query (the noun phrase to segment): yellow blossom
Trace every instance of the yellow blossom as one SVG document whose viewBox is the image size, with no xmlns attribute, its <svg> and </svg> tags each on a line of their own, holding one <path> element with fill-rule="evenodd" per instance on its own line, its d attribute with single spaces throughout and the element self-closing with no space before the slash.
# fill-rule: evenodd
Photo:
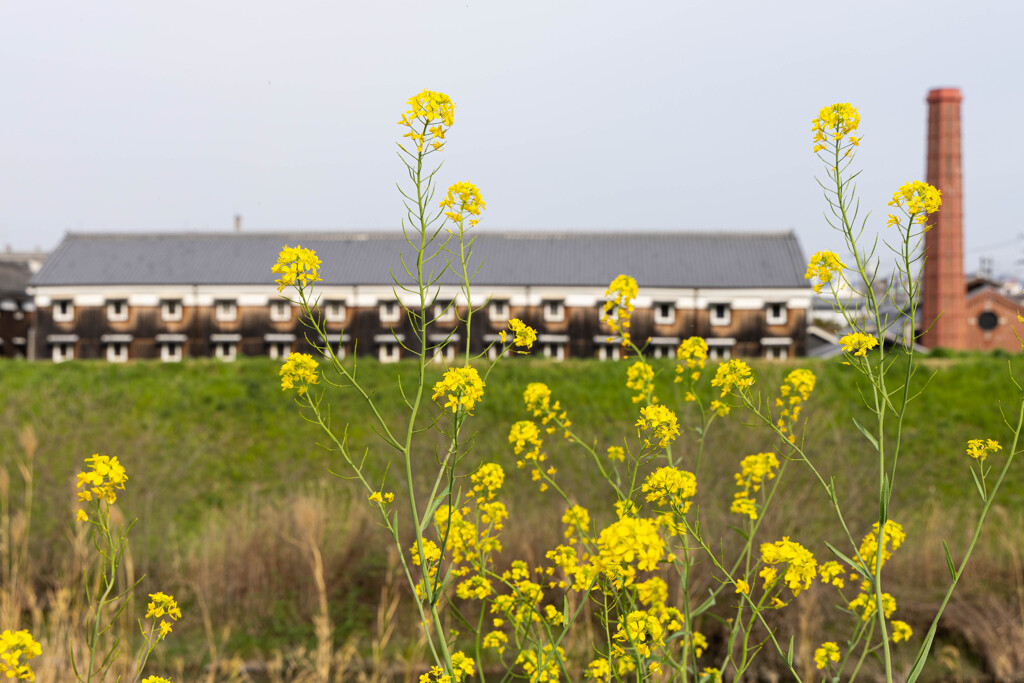
<svg viewBox="0 0 1024 683">
<path fill-rule="evenodd" d="M 878 341 L 873 335 L 857 332 L 842 336 L 839 341 L 844 351 L 848 353 L 852 351 L 854 356 L 865 357 L 868 350 L 872 349 L 878 346 Z"/>
<path fill-rule="evenodd" d="M 721 396 L 725 396 L 734 391 L 740 391 L 753 385 L 754 381 L 752 376 L 750 367 L 743 360 L 733 359 L 720 364 L 712 381 L 712 386 L 721 387 Z"/>
<path fill-rule="evenodd" d="M 403 136 L 410 138 L 416 145 L 418 153 L 422 153 L 425 144 L 429 144 L 435 151 L 443 147 L 446 130 L 453 125 L 453 119 L 455 104 L 445 93 L 425 90 L 407 100 L 409 108 L 397 123 L 409 129 Z"/>
<path fill-rule="evenodd" d="M 160 638 L 164 637 L 172 631 L 171 622 L 175 621 L 181 618 L 182 614 L 173 596 L 158 592 L 149 596 L 151 600 L 147 608 L 145 618 L 161 619 L 159 624 Z"/>
<path fill-rule="evenodd" d="M 319 384 L 318 363 L 310 354 L 298 353 L 291 353 L 281 367 L 279 373 L 283 392 L 298 385 L 298 394 L 303 395 L 308 389 L 308 385 Z"/>
<path fill-rule="evenodd" d="M 636 280 L 628 275 L 620 274 L 610 284 L 605 293 L 606 301 L 603 306 L 601 322 L 607 324 L 613 335 L 621 333 L 622 345 L 627 345 L 630 339 L 630 319 L 635 307 L 633 302 L 638 294 L 638 286 Z"/>
<path fill-rule="evenodd" d="M 105 455 L 95 454 L 84 461 L 89 466 L 89 470 L 77 475 L 77 488 L 82 489 L 77 495 L 80 501 L 103 500 L 112 505 L 116 500 L 118 490 L 124 490 L 125 483 L 128 479 L 126 472 L 116 456 L 111 457 Z M 79 513 L 78 518 L 83 518 Z"/>
<path fill-rule="evenodd" d="M 814 651 L 814 659 L 817 669 L 823 669 L 827 666 L 829 662 L 836 664 L 840 661 L 841 655 L 840 651 L 836 642 L 831 641 L 824 643 Z"/>
<path fill-rule="evenodd" d="M 652 367 L 643 360 L 638 360 L 631 365 L 627 371 L 627 380 L 626 387 L 638 392 L 632 399 L 636 404 L 651 399 L 654 391 L 654 371 Z"/>
<path fill-rule="evenodd" d="M 930 184 L 919 181 L 912 181 L 903 185 L 894 193 L 889 205 L 904 210 L 912 223 L 926 224 L 928 214 L 938 211 L 941 205 L 941 194 L 939 190 Z M 898 224 L 898 220 L 894 215 L 890 215 L 888 225 Z"/>
<path fill-rule="evenodd" d="M 513 342 L 515 346 L 530 349 L 537 338 L 537 331 L 520 320 L 514 318 L 509 320 L 509 324 L 514 336 Z"/>
<path fill-rule="evenodd" d="M 677 509 L 683 513 L 688 512 L 690 505 L 689 499 L 696 494 L 696 478 L 694 474 L 672 467 L 660 467 L 648 476 L 641 490 L 646 494 L 646 500 L 662 506 L 669 506 Z"/>
<path fill-rule="evenodd" d="M 887 520 L 884 528 L 882 546 L 883 546 L 882 565 L 891 558 L 890 545 L 893 551 L 899 548 L 906 538 L 906 534 L 900 524 L 892 520 Z M 860 558 L 865 562 L 865 567 L 870 573 L 874 573 L 878 542 L 877 537 L 879 525 L 876 521 L 869 533 L 865 535 L 859 549 Z"/>
<path fill-rule="evenodd" d="M 467 414 L 471 414 L 476 403 L 482 400 L 485 384 L 474 367 L 449 368 L 441 380 L 434 385 L 432 399 L 436 401 L 442 397 L 446 397 L 445 409 L 451 408 L 452 412 L 457 414 L 460 408 L 464 409 Z"/>
<path fill-rule="evenodd" d="M 5 630 L 0 635 L 0 673 L 7 679 L 14 678 L 31 681 L 35 680 L 35 674 L 27 663 L 30 660 L 41 655 L 42 651 L 40 644 L 36 642 L 28 630 L 13 631 Z"/>
<path fill-rule="evenodd" d="M 321 280 L 319 273 L 319 268 L 322 262 L 317 256 L 314 250 L 303 248 L 300 244 L 293 248 L 285 245 L 279 255 L 278 260 L 272 267 L 272 272 L 280 274 L 280 277 L 276 280 L 278 292 L 282 292 L 286 287 L 293 286 L 301 289 Z"/>
<path fill-rule="evenodd" d="M 679 434 L 679 429 L 676 415 L 666 406 L 657 404 L 641 407 L 641 415 L 636 424 L 639 431 L 650 431 L 652 435 L 644 442 L 647 446 L 653 441 L 657 441 L 659 447 L 664 448 L 671 444 Z"/>
<path fill-rule="evenodd" d="M 449 187 L 447 195 L 440 203 L 440 207 L 445 210 L 445 215 L 454 222 L 462 223 L 467 216 L 479 217 L 486 206 L 479 189 L 472 182 L 458 182 Z M 476 225 L 478 218 L 471 219 L 471 225 Z"/>
<path fill-rule="evenodd" d="M 144 679 L 142 679 L 141 683 L 173 683 L 168 679 L 155 675 L 153 676 L 149 676 Z"/>
<path fill-rule="evenodd" d="M 891 640 L 895 643 L 902 641 L 907 641 L 913 634 L 911 627 L 906 622 L 899 620 L 894 620 L 891 622 L 892 630 Z"/>
<path fill-rule="evenodd" d="M 979 461 L 983 462 L 989 453 L 994 453 L 1002 449 L 998 441 L 990 439 L 973 439 L 968 441 L 967 454 L 971 457 Z"/>
<path fill-rule="evenodd" d="M 762 544 L 760 548 L 762 560 L 766 565 L 786 564 L 786 571 L 783 577 L 787 585 L 795 596 L 805 589 L 809 588 L 817 573 L 817 563 L 810 551 L 798 543 L 790 540 L 785 536 L 782 541 Z M 766 579 L 766 590 L 770 587 Z"/>
<path fill-rule="evenodd" d="M 749 595 L 750 591 L 750 587 L 748 582 L 744 580 L 738 580 L 735 585 L 736 585 L 735 592 L 738 594 Z"/>
<path fill-rule="evenodd" d="M 622 462 L 625 460 L 625 452 L 623 447 L 614 446 L 610 446 L 607 450 L 607 455 L 610 460 Z"/>
<path fill-rule="evenodd" d="M 841 274 L 846 265 L 839 259 L 838 255 L 831 251 L 817 251 L 810 259 L 805 275 L 805 279 L 817 278 L 819 282 L 814 287 L 815 293 L 820 293 L 824 284 L 830 283 L 834 275 Z"/>
<path fill-rule="evenodd" d="M 843 137 L 858 129 L 860 118 L 859 111 L 849 103 L 838 103 L 822 108 L 812 123 L 813 140 L 815 144 L 814 152 L 823 150 L 827 135 L 829 143 L 841 143 Z M 855 145 L 859 145 L 859 139 L 852 137 L 851 142 Z"/>
</svg>

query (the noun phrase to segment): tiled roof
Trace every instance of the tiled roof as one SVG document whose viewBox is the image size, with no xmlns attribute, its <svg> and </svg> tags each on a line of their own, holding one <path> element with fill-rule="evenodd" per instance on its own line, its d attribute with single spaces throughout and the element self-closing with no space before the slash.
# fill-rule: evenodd
<svg viewBox="0 0 1024 683">
<path fill-rule="evenodd" d="M 591 286 L 604 288 L 619 273 L 634 275 L 641 287 L 701 288 L 806 287 L 806 263 L 795 235 L 791 232 L 494 233 L 480 228 L 473 248 L 473 263 L 482 264 L 473 282 L 479 286 Z M 404 275 L 398 255 L 400 248 L 407 264 L 413 265 L 415 252 L 400 233 L 247 232 L 239 233 L 69 233 L 29 283 L 34 286 L 61 285 L 268 284 L 276 279 L 269 269 L 284 244 L 315 249 L 322 260 L 321 278 L 327 285 L 390 285 L 392 273 Z M 452 274 L 443 276 L 442 283 L 457 282 Z"/>
</svg>

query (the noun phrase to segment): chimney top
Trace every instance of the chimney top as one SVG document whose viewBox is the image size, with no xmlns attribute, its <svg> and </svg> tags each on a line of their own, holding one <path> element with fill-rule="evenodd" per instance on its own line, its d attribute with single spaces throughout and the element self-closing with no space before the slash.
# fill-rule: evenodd
<svg viewBox="0 0 1024 683">
<path fill-rule="evenodd" d="M 929 91 L 927 98 L 927 102 L 931 103 L 942 102 L 961 102 L 963 98 L 960 88 L 937 88 Z"/>
<path fill-rule="evenodd" d="M 235 214 L 234 219 L 234 228 L 236 233 L 242 232 L 242 214 Z"/>
</svg>

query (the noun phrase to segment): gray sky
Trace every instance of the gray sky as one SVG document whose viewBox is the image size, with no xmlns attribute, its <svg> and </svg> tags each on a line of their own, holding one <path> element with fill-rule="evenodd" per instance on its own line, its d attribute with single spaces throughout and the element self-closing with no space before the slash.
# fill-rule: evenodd
<svg viewBox="0 0 1024 683">
<path fill-rule="evenodd" d="M 405 175 L 393 147 L 403 131 L 395 124 L 409 96 L 426 88 L 447 92 L 458 104 L 439 183 L 473 180 L 489 205 L 479 229 L 589 230 L 796 230 L 805 254 L 842 245 L 825 224 L 809 125 L 821 106 L 851 101 L 862 112 L 859 193 L 874 230 L 885 225 L 888 198 L 901 183 L 925 177 L 926 91 L 938 86 L 963 88 L 966 268 L 976 270 L 981 256 L 994 257 L 998 272 L 1020 274 L 1024 245 L 1017 201 L 1024 183 L 1019 138 L 1005 112 L 1024 112 L 1023 2 L 1011 1 L 724 2 L 393 0 L 342 2 L 192 1 L 144 2 L 0 1 L 0 245 L 54 248 L 65 231 L 231 230 L 234 214 L 243 214 L 245 229 L 396 229 L 404 211 L 394 184 Z"/>
</svg>

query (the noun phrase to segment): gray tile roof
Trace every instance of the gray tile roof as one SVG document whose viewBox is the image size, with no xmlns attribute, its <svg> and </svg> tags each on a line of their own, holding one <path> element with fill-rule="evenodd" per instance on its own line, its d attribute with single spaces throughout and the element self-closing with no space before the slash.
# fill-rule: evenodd
<svg viewBox="0 0 1024 683">
<path fill-rule="evenodd" d="M 474 263 L 483 263 L 473 282 L 479 286 L 590 286 L 604 288 L 620 272 L 634 276 L 641 287 L 768 288 L 806 287 L 806 262 L 793 232 L 763 232 L 497 233 L 479 229 L 474 246 Z M 314 248 L 323 262 L 321 277 L 326 285 L 391 285 L 390 271 L 404 275 L 398 256 L 399 248 L 410 264 L 415 253 L 400 233 L 247 232 L 239 233 L 144 233 L 128 234 L 68 233 L 29 284 L 36 285 L 270 284 L 275 278 L 270 269 L 283 245 Z M 456 283 L 454 276 L 446 275 L 441 282 Z"/>
</svg>

